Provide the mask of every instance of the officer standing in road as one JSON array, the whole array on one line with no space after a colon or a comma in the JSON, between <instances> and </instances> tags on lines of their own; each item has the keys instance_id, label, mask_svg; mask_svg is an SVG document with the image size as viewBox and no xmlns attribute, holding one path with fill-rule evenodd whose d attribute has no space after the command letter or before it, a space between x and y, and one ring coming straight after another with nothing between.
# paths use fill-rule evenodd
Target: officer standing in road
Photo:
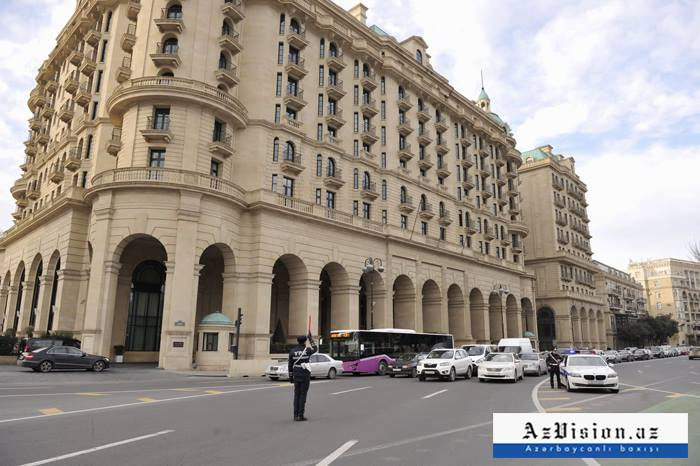
<instances>
[{"instance_id":1,"label":"officer standing in road","mask_svg":"<svg viewBox=\"0 0 700 466\"><path fill-rule=\"evenodd\" d=\"M559 365L562 360L561 356L556 352L557 347L554 347L553 350L548 353L546 361L550 378L550 385L553 390L554 386L554 377L556 374L557 382L557 388L562 388L562 385L560 377L560 367Z\"/></svg>"},{"instance_id":2,"label":"officer standing in road","mask_svg":"<svg viewBox=\"0 0 700 466\"><path fill-rule=\"evenodd\" d=\"M288 366L288 371L290 378L290 382L294 383L294 421L306 421L305 415L305 408L307 393L309 389L310 382L309 357L317 351L317 347L314 342L309 331L308 336L301 336L297 337L298 345L292 348L289 353Z\"/></svg>"}]
</instances>

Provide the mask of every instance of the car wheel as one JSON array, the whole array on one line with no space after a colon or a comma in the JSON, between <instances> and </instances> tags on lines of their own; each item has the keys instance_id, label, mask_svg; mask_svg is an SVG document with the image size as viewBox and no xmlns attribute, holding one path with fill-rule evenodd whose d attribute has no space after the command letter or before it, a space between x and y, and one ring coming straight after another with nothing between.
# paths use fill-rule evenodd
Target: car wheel
<instances>
[{"instance_id":1,"label":"car wheel","mask_svg":"<svg viewBox=\"0 0 700 466\"><path fill-rule=\"evenodd\" d=\"M425 376L423 375L419 375L418 377L421 382L425 381Z\"/></svg>"},{"instance_id":2,"label":"car wheel","mask_svg":"<svg viewBox=\"0 0 700 466\"><path fill-rule=\"evenodd\" d=\"M275 381L279 380L279 377L269 377L270 380Z\"/></svg>"},{"instance_id":3,"label":"car wheel","mask_svg":"<svg viewBox=\"0 0 700 466\"><path fill-rule=\"evenodd\" d=\"M334 379L336 378L337 370L334 368L330 368L327 375L328 379Z\"/></svg>"},{"instance_id":4,"label":"car wheel","mask_svg":"<svg viewBox=\"0 0 700 466\"><path fill-rule=\"evenodd\" d=\"M568 378L567 377L565 385L567 392L572 392L573 390L570 385Z\"/></svg>"},{"instance_id":5,"label":"car wheel","mask_svg":"<svg viewBox=\"0 0 700 466\"><path fill-rule=\"evenodd\" d=\"M415 378L417 375L417 370L414 368L413 368L410 375L411 378Z\"/></svg>"},{"instance_id":6,"label":"car wheel","mask_svg":"<svg viewBox=\"0 0 700 466\"><path fill-rule=\"evenodd\" d=\"M467 371L465 375L465 380L470 380L472 377L472 370L471 366L468 366Z\"/></svg>"},{"instance_id":7,"label":"car wheel","mask_svg":"<svg viewBox=\"0 0 700 466\"><path fill-rule=\"evenodd\" d=\"M39 366L38 368L40 372L45 373L46 373L50 372L53 368L53 364L52 362L47 360L48 361L42 361Z\"/></svg>"},{"instance_id":8,"label":"car wheel","mask_svg":"<svg viewBox=\"0 0 700 466\"><path fill-rule=\"evenodd\" d=\"M391 378L394 378L395 376L395 374L389 374L390 379Z\"/></svg>"},{"instance_id":9,"label":"car wheel","mask_svg":"<svg viewBox=\"0 0 700 466\"><path fill-rule=\"evenodd\" d=\"M456 379L456 372L454 367L452 367L449 374L448 379L450 382L454 382Z\"/></svg>"},{"instance_id":10,"label":"car wheel","mask_svg":"<svg viewBox=\"0 0 700 466\"><path fill-rule=\"evenodd\" d=\"M104 361L98 360L93 364L92 369L95 372L101 372L105 369L106 365Z\"/></svg>"},{"instance_id":11,"label":"car wheel","mask_svg":"<svg viewBox=\"0 0 700 466\"><path fill-rule=\"evenodd\" d=\"M377 373L382 376L386 375L388 367L386 362L384 361L380 361L378 368L378 372Z\"/></svg>"}]
</instances>

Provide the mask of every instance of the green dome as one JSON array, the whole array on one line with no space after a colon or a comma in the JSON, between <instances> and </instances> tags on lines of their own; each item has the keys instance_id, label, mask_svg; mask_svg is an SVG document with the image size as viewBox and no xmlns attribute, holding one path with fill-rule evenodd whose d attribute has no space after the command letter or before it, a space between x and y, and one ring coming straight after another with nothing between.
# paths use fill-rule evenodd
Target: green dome
<instances>
[{"instance_id":1,"label":"green dome","mask_svg":"<svg viewBox=\"0 0 700 466\"><path fill-rule=\"evenodd\" d=\"M216 312L207 315L201 320L200 325L207 325L226 326L230 326L234 325L232 320L221 312Z\"/></svg>"},{"instance_id":2,"label":"green dome","mask_svg":"<svg viewBox=\"0 0 700 466\"><path fill-rule=\"evenodd\" d=\"M496 113L490 112L488 115L490 119L500 126L502 127L506 125L506 124Z\"/></svg>"},{"instance_id":3,"label":"green dome","mask_svg":"<svg viewBox=\"0 0 700 466\"><path fill-rule=\"evenodd\" d=\"M490 99L486 92L483 86L477 100L486 100L490 101Z\"/></svg>"}]
</instances>

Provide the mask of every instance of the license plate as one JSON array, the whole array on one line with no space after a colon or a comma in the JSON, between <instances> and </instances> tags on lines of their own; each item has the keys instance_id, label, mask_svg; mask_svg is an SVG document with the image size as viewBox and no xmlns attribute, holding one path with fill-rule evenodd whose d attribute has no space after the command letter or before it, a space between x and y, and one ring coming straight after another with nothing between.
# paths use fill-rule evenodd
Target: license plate
<instances>
[{"instance_id":1,"label":"license plate","mask_svg":"<svg viewBox=\"0 0 700 466\"><path fill-rule=\"evenodd\" d=\"M434 370L424 370L425 373L428 373L433 374L437 372Z\"/></svg>"},{"instance_id":2,"label":"license plate","mask_svg":"<svg viewBox=\"0 0 700 466\"><path fill-rule=\"evenodd\" d=\"M395 372L399 372L402 370L398 368L394 368L393 371Z\"/></svg>"}]
</instances>

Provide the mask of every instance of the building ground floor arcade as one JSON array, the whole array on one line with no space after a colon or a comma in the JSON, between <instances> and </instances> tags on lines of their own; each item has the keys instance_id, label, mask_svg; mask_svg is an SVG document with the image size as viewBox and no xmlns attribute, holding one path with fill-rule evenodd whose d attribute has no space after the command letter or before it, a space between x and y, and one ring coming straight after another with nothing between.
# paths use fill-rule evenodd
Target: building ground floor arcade
<instances>
[{"instance_id":1,"label":"building ground floor arcade","mask_svg":"<svg viewBox=\"0 0 700 466\"><path fill-rule=\"evenodd\" d=\"M532 278L526 274L355 227L307 217L298 212L269 205L245 206L220 197L194 192L161 189L123 190L93 192L90 206L66 205L35 230L11 232L0 255L0 306L4 330L12 329L21 336L30 330L36 334L69 332L80 338L85 351L113 355L123 349L126 361L157 361L160 367L174 369L228 365L237 310L243 313L239 351L242 360L268 361L271 354L281 353L298 335L306 333L310 321L312 333L325 337L334 329L408 328L420 331L453 333L456 343L496 342L503 337L520 337L525 332L536 332ZM383 260L384 271L362 272L367 256ZM204 319L213 314L226 316L220 319Z\"/></svg>"},{"instance_id":2,"label":"building ground floor arcade","mask_svg":"<svg viewBox=\"0 0 700 466\"><path fill-rule=\"evenodd\" d=\"M555 346L562 348L568 347L605 349L612 346L612 334L609 316L605 312L603 305L594 297L584 297L563 296L559 297L542 297L537 300L537 314L538 335L541 349L547 350Z\"/></svg>"}]
</instances>

